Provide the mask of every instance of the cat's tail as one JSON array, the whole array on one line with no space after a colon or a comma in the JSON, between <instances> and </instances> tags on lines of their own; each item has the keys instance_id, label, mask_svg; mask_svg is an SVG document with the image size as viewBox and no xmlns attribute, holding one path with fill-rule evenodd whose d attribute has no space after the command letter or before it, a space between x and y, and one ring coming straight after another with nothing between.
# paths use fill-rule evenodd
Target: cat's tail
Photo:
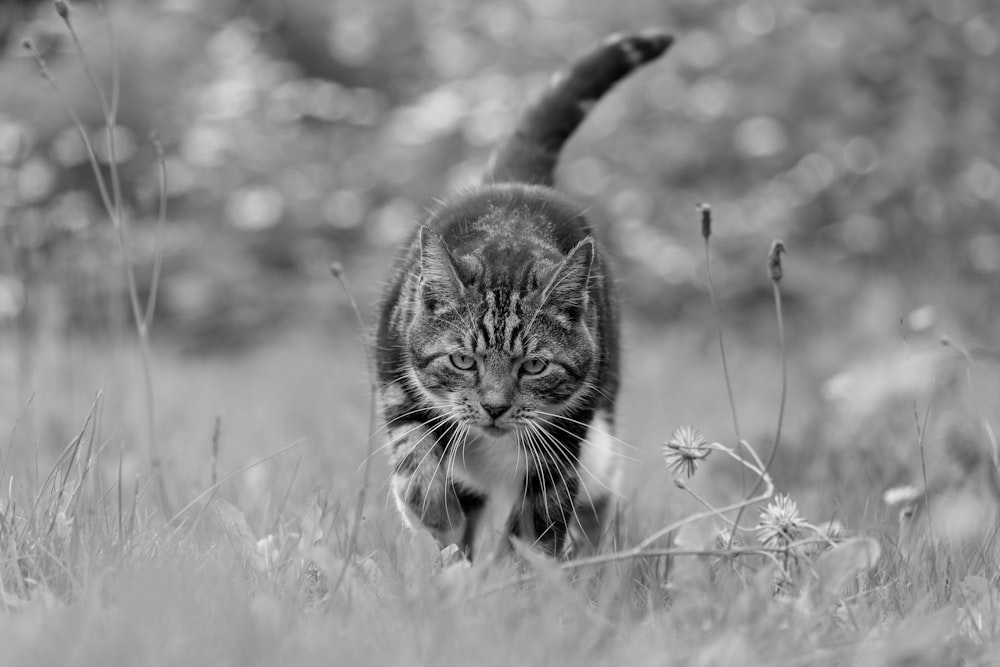
<instances>
[{"instance_id":1,"label":"cat's tail","mask_svg":"<svg viewBox=\"0 0 1000 667\"><path fill-rule=\"evenodd\" d=\"M673 42L673 36L659 30L652 30L634 34L612 36L577 60L569 70L556 75L541 97L526 110L512 135L493 152L484 181L489 182L518 182L549 185L554 184L554 170L562 147L583 120L594 104L615 84L639 67L663 54Z\"/></svg>"}]
</instances>

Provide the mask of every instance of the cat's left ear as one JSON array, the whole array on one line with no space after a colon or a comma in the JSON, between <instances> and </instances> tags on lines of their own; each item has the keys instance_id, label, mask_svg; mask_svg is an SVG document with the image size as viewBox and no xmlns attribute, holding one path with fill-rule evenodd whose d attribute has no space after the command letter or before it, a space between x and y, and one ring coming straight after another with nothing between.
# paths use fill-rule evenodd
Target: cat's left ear
<instances>
[{"instance_id":1,"label":"cat's left ear","mask_svg":"<svg viewBox=\"0 0 1000 667\"><path fill-rule=\"evenodd\" d=\"M424 226L419 230L420 268L419 290L425 304L432 312L439 304L456 302L462 294L464 288L453 259L442 238L429 227Z\"/></svg>"},{"instance_id":2,"label":"cat's left ear","mask_svg":"<svg viewBox=\"0 0 1000 667\"><path fill-rule=\"evenodd\" d=\"M587 309L589 288L596 249L593 237L589 236L573 248L553 275L545 291L545 303L560 310L572 321L578 320Z\"/></svg>"}]
</instances>

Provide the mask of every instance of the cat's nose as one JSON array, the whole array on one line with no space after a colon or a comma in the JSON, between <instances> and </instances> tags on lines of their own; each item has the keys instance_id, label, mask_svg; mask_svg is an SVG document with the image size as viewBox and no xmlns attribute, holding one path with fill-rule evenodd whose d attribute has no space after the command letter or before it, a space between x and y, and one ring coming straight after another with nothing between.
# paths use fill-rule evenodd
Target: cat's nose
<instances>
[{"instance_id":1,"label":"cat's nose","mask_svg":"<svg viewBox=\"0 0 1000 667\"><path fill-rule=\"evenodd\" d=\"M481 404L484 410L492 419L496 420L510 408L510 404L497 404L499 405Z\"/></svg>"}]
</instances>

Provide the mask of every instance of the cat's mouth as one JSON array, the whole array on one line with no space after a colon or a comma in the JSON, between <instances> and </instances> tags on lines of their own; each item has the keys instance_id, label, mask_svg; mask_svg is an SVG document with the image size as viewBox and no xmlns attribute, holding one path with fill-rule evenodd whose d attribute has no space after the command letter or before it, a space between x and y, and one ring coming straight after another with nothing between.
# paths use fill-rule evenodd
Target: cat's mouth
<instances>
[{"instance_id":1,"label":"cat's mouth","mask_svg":"<svg viewBox=\"0 0 1000 667\"><path fill-rule=\"evenodd\" d=\"M510 428L494 424L482 425L478 427L487 435L496 438L502 437L510 433L511 429Z\"/></svg>"}]
</instances>

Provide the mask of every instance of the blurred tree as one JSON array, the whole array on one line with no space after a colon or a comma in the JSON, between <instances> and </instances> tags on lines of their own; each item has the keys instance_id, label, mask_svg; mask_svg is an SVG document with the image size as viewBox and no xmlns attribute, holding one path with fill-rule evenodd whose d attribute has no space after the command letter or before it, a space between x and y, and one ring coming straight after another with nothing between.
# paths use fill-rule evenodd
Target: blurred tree
<instances>
[{"instance_id":1,"label":"blurred tree","mask_svg":"<svg viewBox=\"0 0 1000 667\"><path fill-rule=\"evenodd\" d=\"M651 316L671 319L702 300L703 278L693 205L707 199L716 210L719 292L736 300L748 317L771 300L759 266L772 236L786 237L808 274L788 283L788 304L815 303L818 319L857 292L866 272L941 275L969 286L969 317L1000 317L991 303L1000 269L1000 169L1000 124L993 110L1000 95L1000 5L989 0L924 0L897 6L873 0L777 2L771 0L639 1L620 7L597 0L527 2L435 0L154 0L107 4L121 39L123 136L133 148L122 163L140 249L154 247L143 213L155 208L155 157L144 137L157 128L168 151L172 245L165 290L200 284L218 299L166 298L163 315L171 318L171 303L203 304L173 319L180 327L227 310L220 301L255 298L238 284L302 284L336 254L353 270L368 271L367 255L395 246L439 195L474 181L490 145L503 135L525 100L570 56L610 32L655 23L672 27L680 39L667 59L624 85L595 110L562 160L560 185L585 201L622 256L620 272L632 303ZM108 271L108 263L67 261L99 250L108 230L95 203L93 183L68 118L25 58L0 60L0 217L21 229L60 228L76 247L54 266L70 290L78 271ZM56 40L46 56L98 145L102 144L96 105L66 43ZM62 31L49 2L0 2L4 39L15 40L26 30L44 36ZM98 73L106 81L110 66L92 3L79 3L75 10ZM204 249L225 247L240 257L235 271L212 271Z\"/></svg>"}]
</instances>

